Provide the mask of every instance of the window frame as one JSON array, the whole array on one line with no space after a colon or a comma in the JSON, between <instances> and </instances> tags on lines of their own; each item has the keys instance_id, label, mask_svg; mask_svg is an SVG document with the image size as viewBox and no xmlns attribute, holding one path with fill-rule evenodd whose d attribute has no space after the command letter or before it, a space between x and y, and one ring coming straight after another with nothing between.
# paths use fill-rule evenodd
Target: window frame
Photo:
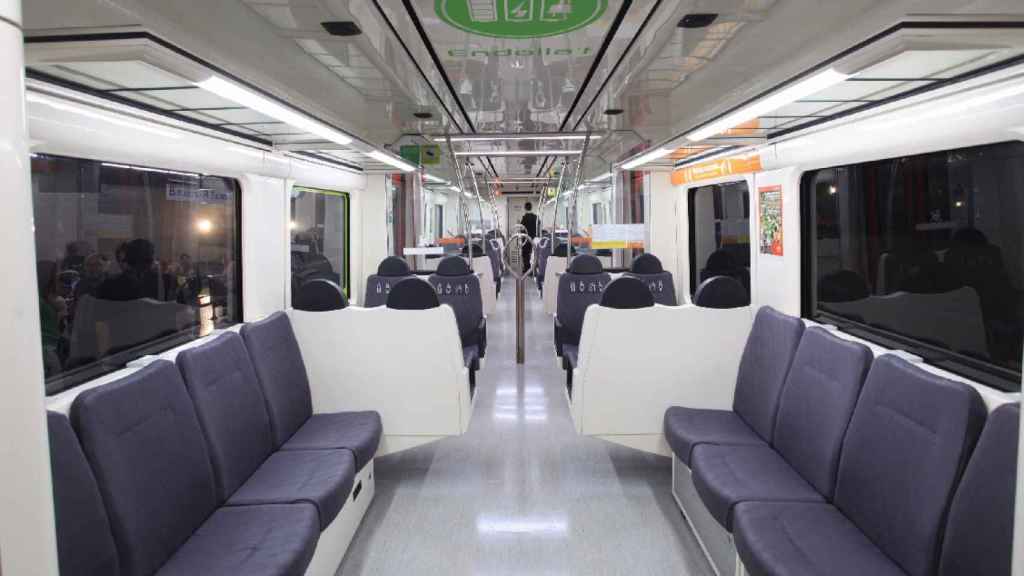
<instances>
[{"instance_id":1,"label":"window frame","mask_svg":"<svg viewBox=\"0 0 1024 576\"><path fill-rule=\"evenodd\" d=\"M746 200L744 204L744 212L748 222L748 237L752 242L754 237L751 215L753 211L753 196L751 192L752 188L750 180L746 178L737 180L713 181L706 183L698 183L686 189L687 201L689 284L689 295L691 302L699 286L698 273L700 266L696 258L696 230L695 197L698 190L705 188L717 186L722 187L735 184L746 184Z\"/></svg>"},{"instance_id":2,"label":"window frame","mask_svg":"<svg viewBox=\"0 0 1024 576\"><path fill-rule=\"evenodd\" d=\"M342 281L341 286L347 299L352 297L351 284L351 192L294 184L291 189L293 193L297 189L302 191L327 197L339 197L343 199L343 222L344 228L342 254L343 264L340 273ZM288 234L289 250L289 286L291 279L291 254L292 232L289 228ZM294 221L291 202L288 209L289 213L289 222Z\"/></svg>"},{"instance_id":3,"label":"window frame","mask_svg":"<svg viewBox=\"0 0 1024 576\"><path fill-rule=\"evenodd\" d=\"M146 356L157 355L188 343L213 335L218 331L244 322L243 250L242 181L234 176L197 173L200 177L216 177L233 182L235 187L234 209L235 213L234 224L236 232L233 244L235 273L236 299L235 306L239 321L213 328L209 334L201 335L191 329L165 335L125 350L118 351L44 379L44 394L47 398L56 396L128 367L129 363ZM115 161L40 152L33 153L33 157L62 159L99 164L121 164ZM173 170L147 165L131 164L132 168L160 173L165 173ZM35 213L35 201L33 197L33 218L38 220Z\"/></svg>"},{"instance_id":4,"label":"window frame","mask_svg":"<svg viewBox=\"0 0 1024 576\"><path fill-rule=\"evenodd\" d=\"M952 151L998 145L1018 141L1002 141L957 148L944 149L859 162L821 167L800 173L800 222L801 232L800 285L801 317L814 322L833 325L840 331L868 342L893 350L905 351L921 358L924 363L1003 392L1018 393L1022 391L1021 380L1022 374L1011 369L943 347L824 311L815 311L817 238L816 225L816 199L813 187L816 175L824 171L876 162L893 161L911 157L947 153Z\"/></svg>"}]
</instances>

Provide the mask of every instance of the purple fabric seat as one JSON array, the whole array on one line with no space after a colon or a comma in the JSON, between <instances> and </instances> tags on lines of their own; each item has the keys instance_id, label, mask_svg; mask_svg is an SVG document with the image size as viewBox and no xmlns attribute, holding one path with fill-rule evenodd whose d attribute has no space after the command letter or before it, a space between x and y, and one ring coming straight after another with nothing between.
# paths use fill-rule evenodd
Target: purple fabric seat
<instances>
[{"instance_id":1,"label":"purple fabric seat","mask_svg":"<svg viewBox=\"0 0 1024 576\"><path fill-rule=\"evenodd\" d=\"M694 450L691 459L695 488L712 515L728 530L732 530L732 509L742 501L822 501L832 497L842 442L872 359L870 350L858 343L842 339L816 326L804 332L784 386L777 418L773 446L700 445Z\"/></svg>"},{"instance_id":2,"label":"purple fabric seat","mask_svg":"<svg viewBox=\"0 0 1024 576\"><path fill-rule=\"evenodd\" d=\"M781 313L769 307L763 307L757 313L740 362L732 411L720 411L671 406L665 413L664 426L666 439L676 456L689 466L692 448L702 443L736 444L747 445L765 443L772 441L781 391L804 329L802 320Z\"/></svg>"},{"instance_id":3,"label":"purple fabric seat","mask_svg":"<svg viewBox=\"0 0 1024 576\"><path fill-rule=\"evenodd\" d=\"M217 483L219 500L229 505L309 502L315 505L320 514L320 527L325 528L336 517L351 490L355 474L354 466L348 454L339 454L335 451L313 451L296 455L275 454L270 422L263 394L241 337L233 332L226 332L206 344L180 352L177 360L203 430Z\"/></svg>"},{"instance_id":4,"label":"purple fabric seat","mask_svg":"<svg viewBox=\"0 0 1024 576\"><path fill-rule=\"evenodd\" d=\"M978 574L989 576L1009 576L1011 572L1012 546L1020 421L1020 405L1015 403L1001 406L990 414L958 488L951 507L946 528L939 571L939 576L968 576Z\"/></svg>"},{"instance_id":5,"label":"purple fabric seat","mask_svg":"<svg viewBox=\"0 0 1024 576\"><path fill-rule=\"evenodd\" d=\"M939 540L954 487L978 438L985 416L985 408L977 392L971 387L936 376L890 354L874 360L844 440L833 504L744 502L734 509L734 535L738 553L751 576L807 574L906 574L910 576L927 576L935 573L939 551ZM880 559L887 558L893 565L887 566Z\"/></svg>"},{"instance_id":6,"label":"purple fabric seat","mask_svg":"<svg viewBox=\"0 0 1024 576\"><path fill-rule=\"evenodd\" d=\"M379 412L363 411L313 414L310 388L300 350L287 315L277 312L262 320L243 325L241 333L265 397L275 446L282 450L314 450L345 449L353 452L357 472L373 459L379 445L382 432L382 424Z\"/></svg>"},{"instance_id":7,"label":"purple fabric seat","mask_svg":"<svg viewBox=\"0 0 1024 576\"><path fill-rule=\"evenodd\" d=\"M308 504L222 507L214 512L156 574L156 576L303 576L315 552L319 531L316 508Z\"/></svg>"},{"instance_id":8,"label":"purple fabric seat","mask_svg":"<svg viewBox=\"0 0 1024 576\"><path fill-rule=\"evenodd\" d=\"M218 508L218 490L203 433L179 372L171 362L158 361L117 381L81 393L72 405L72 420L104 500L118 552L121 576L149 576L153 574L180 574L278 576L300 576L308 566L318 539L318 519L315 507L305 504L258 507Z\"/></svg>"},{"instance_id":9,"label":"purple fabric seat","mask_svg":"<svg viewBox=\"0 0 1024 576\"><path fill-rule=\"evenodd\" d=\"M668 409L664 419L664 434L674 454L690 467L693 448L702 444L756 446L764 446L768 444L734 412L723 410L687 408L675 406Z\"/></svg>"},{"instance_id":10,"label":"purple fabric seat","mask_svg":"<svg viewBox=\"0 0 1024 576\"><path fill-rule=\"evenodd\" d=\"M319 529L323 530L337 517L353 488L355 473L355 458L349 450L318 450L312 451L290 450L275 452L255 471L251 477L228 498L226 506L306 502L315 506L319 517Z\"/></svg>"},{"instance_id":11,"label":"purple fabric seat","mask_svg":"<svg viewBox=\"0 0 1024 576\"><path fill-rule=\"evenodd\" d=\"M58 559L61 574L65 576L117 576L119 572L118 558L108 517L95 478L67 417L59 413L47 412L47 418L52 476Z\"/></svg>"}]
</instances>

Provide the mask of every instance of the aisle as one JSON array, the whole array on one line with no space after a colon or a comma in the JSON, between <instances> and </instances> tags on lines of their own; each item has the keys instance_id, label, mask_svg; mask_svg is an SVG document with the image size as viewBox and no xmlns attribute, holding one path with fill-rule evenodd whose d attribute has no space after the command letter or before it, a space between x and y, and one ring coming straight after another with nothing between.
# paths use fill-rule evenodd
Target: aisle
<instances>
[{"instance_id":1,"label":"aisle","mask_svg":"<svg viewBox=\"0 0 1024 576\"><path fill-rule=\"evenodd\" d=\"M530 282L527 286L527 364L515 365L514 284L506 278L495 315L488 319L487 364L477 377L478 387L470 428L465 435L376 460L377 494L338 574L343 575L595 575L703 575L711 573L670 494L670 460L576 435L564 391L564 373L555 364L551 318L544 314L539 293Z\"/></svg>"}]
</instances>

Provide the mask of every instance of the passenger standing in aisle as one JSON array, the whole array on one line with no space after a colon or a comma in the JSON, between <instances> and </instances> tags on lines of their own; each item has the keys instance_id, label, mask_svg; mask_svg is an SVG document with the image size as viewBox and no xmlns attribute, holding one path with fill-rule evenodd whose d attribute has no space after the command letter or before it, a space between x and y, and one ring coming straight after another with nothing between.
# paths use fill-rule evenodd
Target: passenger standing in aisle
<instances>
[{"instance_id":1,"label":"passenger standing in aisle","mask_svg":"<svg viewBox=\"0 0 1024 576\"><path fill-rule=\"evenodd\" d=\"M525 265L529 265L533 247L532 242L537 235L538 229L538 217L532 211L532 203L528 202L525 205L526 212L522 218L520 224L526 228L527 233L531 240L531 242L523 245L522 252L523 261Z\"/></svg>"}]
</instances>

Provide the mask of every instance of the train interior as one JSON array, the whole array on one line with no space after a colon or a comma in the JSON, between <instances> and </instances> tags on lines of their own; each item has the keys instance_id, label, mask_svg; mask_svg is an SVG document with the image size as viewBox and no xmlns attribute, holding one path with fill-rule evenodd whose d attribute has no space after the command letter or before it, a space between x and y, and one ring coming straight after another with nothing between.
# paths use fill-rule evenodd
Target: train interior
<instances>
[{"instance_id":1,"label":"train interior","mask_svg":"<svg viewBox=\"0 0 1024 576\"><path fill-rule=\"evenodd\" d=\"M0 284L1 361L7 373L0 402L0 572L4 576L348 576L357 575L1024 576L1024 492L1018 479L1024 320L1024 3L1010 0L0 0L0 165L8 197L0 216L8 280Z\"/></svg>"}]
</instances>

